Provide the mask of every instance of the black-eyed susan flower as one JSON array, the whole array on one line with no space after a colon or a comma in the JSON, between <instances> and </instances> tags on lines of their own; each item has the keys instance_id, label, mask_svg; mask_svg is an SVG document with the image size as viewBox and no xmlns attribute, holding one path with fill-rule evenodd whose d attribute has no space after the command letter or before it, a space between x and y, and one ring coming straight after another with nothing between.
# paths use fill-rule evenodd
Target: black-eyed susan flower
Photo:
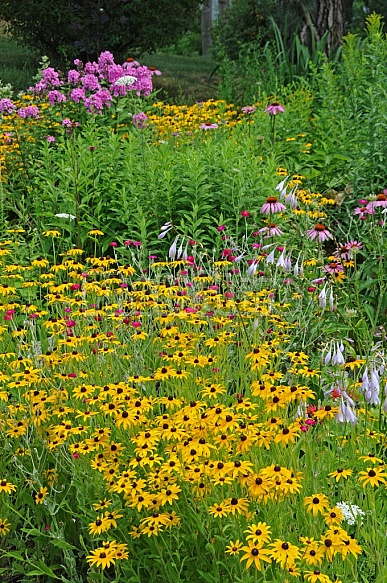
<instances>
[{"instance_id":1,"label":"black-eyed susan flower","mask_svg":"<svg viewBox=\"0 0 387 583\"><path fill-rule=\"evenodd\" d=\"M253 563L258 570L262 571L263 566L262 561L264 562L271 563L270 550L254 544L252 541L249 541L247 545L240 548L246 553L240 558L241 562L246 560L246 568L248 569Z\"/></svg>"},{"instance_id":2,"label":"black-eyed susan flower","mask_svg":"<svg viewBox=\"0 0 387 583\"><path fill-rule=\"evenodd\" d=\"M309 583L332 583L330 577L320 572L318 568L313 571L306 571L304 572L304 576L305 580Z\"/></svg>"},{"instance_id":3,"label":"black-eyed susan flower","mask_svg":"<svg viewBox=\"0 0 387 583\"><path fill-rule=\"evenodd\" d=\"M225 502L223 502L219 504L215 504L210 507L209 508L209 513L216 518L220 518L228 515L228 513L227 506Z\"/></svg>"},{"instance_id":4,"label":"black-eyed susan flower","mask_svg":"<svg viewBox=\"0 0 387 583\"><path fill-rule=\"evenodd\" d=\"M92 566L100 567L103 569L110 566L110 565L114 565L114 553L105 549L103 547L89 552L91 553L87 556L86 561Z\"/></svg>"},{"instance_id":5,"label":"black-eyed susan flower","mask_svg":"<svg viewBox=\"0 0 387 583\"><path fill-rule=\"evenodd\" d=\"M45 487L41 487L37 493L35 495L35 503L38 504L43 504L44 500L48 493L48 489Z\"/></svg>"},{"instance_id":6,"label":"black-eyed susan flower","mask_svg":"<svg viewBox=\"0 0 387 583\"><path fill-rule=\"evenodd\" d=\"M104 517L101 515L96 518L96 520L89 524L89 533L93 535L98 535L109 530L111 525L111 524L108 518Z\"/></svg>"},{"instance_id":7,"label":"black-eyed susan flower","mask_svg":"<svg viewBox=\"0 0 387 583\"><path fill-rule=\"evenodd\" d=\"M0 518L0 536L5 536L10 529L10 524L7 519L4 519Z\"/></svg>"},{"instance_id":8,"label":"black-eyed susan flower","mask_svg":"<svg viewBox=\"0 0 387 583\"><path fill-rule=\"evenodd\" d=\"M352 475L353 471L349 469L338 468L337 470L328 474L330 478L335 478L337 483L340 479L346 479Z\"/></svg>"},{"instance_id":9,"label":"black-eyed susan flower","mask_svg":"<svg viewBox=\"0 0 387 583\"><path fill-rule=\"evenodd\" d=\"M279 539L275 539L277 540L269 545L270 549L270 555L273 560L281 565L282 568L293 566L296 560L300 559L300 549L295 545L289 542Z\"/></svg>"},{"instance_id":10,"label":"black-eyed susan flower","mask_svg":"<svg viewBox=\"0 0 387 583\"><path fill-rule=\"evenodd\" d=\"M226 510L228 514L244 514L248 511L249 500L246 498L240 498L232 497L224 501Z\"/></svg>"},{"instance_id":11,"label":"black-eyed susan flower","mask_svg":"<svg viewBox=\"0 0 387 583\"><path fill-rule=\"evenodd\" d=\"M16 491L16 486L10 483L5 479L1 479L0 482L0 493L3 492L10 494L15 491Z\"/></svg>"},{"instance_id":12,"label":"black-eyed susan flower","mask_svg":"<svg viewBox=\"0 0 387 583\"><path fill-rule=\"evenodd\" d=\"M328 499L326 495L321 493L319 494L315 494L311 496L304 497L304 504L307 508L307 511L313 513L313 516L317 516L319 512L323 514L328 507L329 509L329 503Z\"/></svg>"},{"instance_id":13,"label":"black-eyed susan flower","mask_svg":"<svg viewBox=\"0 0 387 583\"><path fill-rule=\"evenodd\" d=\"M226 550L224 551L228 554L233 555L239 554L239 553L243 546L243 542L240 542L239 539L235 541L236 542L230 541L229 545L226 546Z\"/></svg>"},{"instance_id":14,"label":"black-eyed susan flower","mask_svg":"<svg viewBox=\"0 0 387 583\"><path fill-rule=\"evenodd\" d=\"M245 540L251 540L255 544L261 543L263 544L269 542L271 539L270 535L271 531L271 527L264 522L258 522L258 523L250 525L244 532L248 534Z\"/></svg>"},{"instance_id":15,"label":"black-eyed susan flower","mask_svg":"<svg viewBox=\"0 0 387 583\"><path fill-rule=\"evenodd\" d=\"M373 487L377 487L381 484L387 484L387 473L385 472L383 467L375 468L367 468L366 471L359 471L359 480L362 484L364 489L368 484Z\"/></svg>"}]
</instances>

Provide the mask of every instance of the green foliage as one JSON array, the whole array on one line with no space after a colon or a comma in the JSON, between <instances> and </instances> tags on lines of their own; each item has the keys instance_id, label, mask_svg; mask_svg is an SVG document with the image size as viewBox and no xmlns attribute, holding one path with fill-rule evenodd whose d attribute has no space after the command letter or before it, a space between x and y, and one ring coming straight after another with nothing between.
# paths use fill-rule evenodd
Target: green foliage
<instances>
[{"instance_id":1,"label":"green foliage","mask_svg":"<svg viewBox=\"0 0 387 583\"><path fill-rule=\"evenodd\" d=\"M0 17L6 21L13 36L27 45L46 53L56 62L66 63L76 58L80 58L93 60L102 51L108 50L114 53L117 59L122 61L130 54L137 55L147 50L153 50L161 46L169 45L188 29L198 10L198 3L191 0L181 0L171 3L167 0L107 0L65 0L61 2L27 0L22 3L12 0L4 0L0 6Z\"/></svg>"}]
</instances>

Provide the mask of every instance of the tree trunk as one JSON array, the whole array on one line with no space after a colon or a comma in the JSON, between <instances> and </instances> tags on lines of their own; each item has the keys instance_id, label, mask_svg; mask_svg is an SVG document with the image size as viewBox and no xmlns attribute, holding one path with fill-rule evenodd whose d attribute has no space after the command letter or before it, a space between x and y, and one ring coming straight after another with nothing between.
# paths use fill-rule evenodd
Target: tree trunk
<instances>
[{"instance_id":1,"label":"tree trunk","mask_svg":"<svg viewBox=\"0 0 387 583\"><path fill-rule=\"evenodd\" d=\"M353 4L347 0L315 0L309 16L309 14L304 4L301 4L304 15L304 21L300 35L302 41L309 45L311 44L311 35L313 35L318 42L328 30L326 48L327 56L332 50L336 50L340 45L342 38L345 33L346 19L346 12L348 9L348 4Z\"/></svg>"},{"instance_id":2,"label":"tree trunk","mask_svg":"<svg viewBox=\"0 0 387 583\"><path fill-rule=\"evenodd\" d=\"M211 35L212 17L211 10L212 12L211 0L207 0L202 7L202 16L201 20L202 30L202 56L208 56L211 44Z\"/></svg>"}]
</instances>

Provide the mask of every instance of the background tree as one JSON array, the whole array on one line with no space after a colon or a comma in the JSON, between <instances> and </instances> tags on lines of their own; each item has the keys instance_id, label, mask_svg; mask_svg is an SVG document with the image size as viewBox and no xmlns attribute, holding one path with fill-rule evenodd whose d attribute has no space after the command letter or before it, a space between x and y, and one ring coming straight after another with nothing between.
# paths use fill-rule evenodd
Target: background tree
<instances>
[{"instance_id":1,"label":"background tree","mask_svg":"<svg viewBox=\"0 0 387 583\"><path fill-rule=\"evenodd\" d=\"M188 29L199 8L199 0L112 0L34 0L0 0L0 18L6 21L13 36L29 46L44 52L56 62L66 63L75 58L94 59L102 50L110 50L119 61L130 55L135 55L171 44Z\"/></svg>"},{"instance_id":2,"label":"background tree","mask_svg":"<svg viewBox=\"0 0 387 583\"><path fill-rule=\"evenodd\" d=\"M363 33L365 18L369 13L374 11L387 17L387 0L233 0L229 9L222 20L214 29L214 35L216 39L215 47L220 45L229 58L234 60L251 44L263 46L273 38L273 28L270 20L273 19L283 34L289 47L295 32L299 35L304 44L310 47L312 43L312 36L317 41L327 34L326 51L328 55L337 49L344 34L349 31Z\"/></svg>"}]
</instances>

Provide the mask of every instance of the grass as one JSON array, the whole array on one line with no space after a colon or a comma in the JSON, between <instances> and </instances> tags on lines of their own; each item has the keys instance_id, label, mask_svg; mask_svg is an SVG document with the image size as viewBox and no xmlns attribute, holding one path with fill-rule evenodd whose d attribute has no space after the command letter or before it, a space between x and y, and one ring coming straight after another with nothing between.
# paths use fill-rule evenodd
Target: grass
<instances>
[{"instance_id":1,"label":"grass","mask_svg":"<svg viewBox=\"0 0 387 583\"><path fill-rule=\"evenodd\" d=\"M25 90L31 85L33 76L35 75L39 64L39 56L31 52L31 50L22 46L11 39L4 34L0 34L0 81L4 84L10 83L13 87L16 94L20 91Z\"/></svg>"},{"instance_id":2,"label":"grass","mask_svg":"<svg viewBox=\"0 0 387 583\"><path fill-rule=\"evenodd\" d=\"M160 95L162 99L168 98L174 101L188 102L201 101L217 97L217 88L218 78L216 74L217 70L217 65L215 61L207 57L195 56L184 56L159 52L156 54L146 54L141 58L141 62L148 66L154 66L162 72L162 76L158 77L155 81L155 88L160 90Z\"/></svg>"},{"instance_id":3,"label":"grass","mask_svg":"<svg viewBox=\"0 0 387 583\"><path fill-rule=\"evenodd\" d=\"M190 57L164 53L146 54L139 61L148 66L154 66L162 72L162 76L155 78L155 88L159 90L159 97L164 100L176 102L189 102L202 101L212 98L216 98L217 90L216 63L211 59L198 56ZM4 84L10 83L13 87L16 95L19 91L25 90L31 85L33 77L38 69L40 56L31 52L31 50L19 44L0 32L0 81Z\"/></svg>"}]
</instances>

